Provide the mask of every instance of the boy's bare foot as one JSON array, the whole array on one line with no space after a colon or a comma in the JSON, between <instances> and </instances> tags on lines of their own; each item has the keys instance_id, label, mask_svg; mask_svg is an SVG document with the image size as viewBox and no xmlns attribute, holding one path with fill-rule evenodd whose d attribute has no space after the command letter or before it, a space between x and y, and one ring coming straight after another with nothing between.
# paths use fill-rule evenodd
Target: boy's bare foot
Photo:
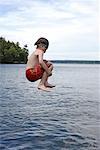
<instances>
[{"instance_id":1,"label":"boy's bare foot","mask_svg":"<svg viewBox=\"0 0 100 150\"><path fill-rule=\"evenodd\" d=\"M39 85L38 88L40 90L41 90L45 91L50 92L50 88L47 87L43 85Z\"/></svg>"},{"instance_id":2,"label":"boy's bare foot","mask_svg":"<svg viewBox=\"0 0 100 150\"><path fill-rule=\"evenodd\" d=\"M51 84L47 82L46 81L45 86L51 88L55 87L56 86Z\"/></svg>"}]
</instances>

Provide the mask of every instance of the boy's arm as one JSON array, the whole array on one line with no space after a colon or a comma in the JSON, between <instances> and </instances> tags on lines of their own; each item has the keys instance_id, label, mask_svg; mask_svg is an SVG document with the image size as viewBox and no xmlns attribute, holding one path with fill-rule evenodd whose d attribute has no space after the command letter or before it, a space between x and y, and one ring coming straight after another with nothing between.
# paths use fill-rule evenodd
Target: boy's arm
<instances>
[{"instance_id":1,"label":"boy's arm","mask_svg":"<svg viewBox=\"0 0 100 150\"><path fill-rule=\"evenodd\" d=\"M39 62L42 67L47 73L49 76L51 73L47 66L44 62L43 60L43 56L44 52L42 50L41 53L40 51L38 55L39 57Z\"/></svg>"}]
</instances>

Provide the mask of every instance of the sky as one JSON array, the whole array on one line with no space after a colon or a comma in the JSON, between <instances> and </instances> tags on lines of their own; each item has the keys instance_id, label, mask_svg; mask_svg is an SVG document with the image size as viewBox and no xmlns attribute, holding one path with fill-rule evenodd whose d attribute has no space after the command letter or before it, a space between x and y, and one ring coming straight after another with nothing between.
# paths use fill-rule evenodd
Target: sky
<instances>
[{"instance_id":1,"label":"sky","mask_svg":"<svg viewBox=\"0 0 100 150\"><path fill-rule=\"evenodd\" d=\"M45 55L46 58L51 60L55 59L56 60L60 59L61 60L100 60L100 56L99 35L99 9L100 3L99 5L99 0L0 0L0 36L4 37L7 41L8 40L16 42L18 41L22 47L26 44L28 45L29 52L29 56L35 49L34 44L38 38L43 37L47 38L49 40L50 44L48 49Z\"/></svg>"}]
</instances>

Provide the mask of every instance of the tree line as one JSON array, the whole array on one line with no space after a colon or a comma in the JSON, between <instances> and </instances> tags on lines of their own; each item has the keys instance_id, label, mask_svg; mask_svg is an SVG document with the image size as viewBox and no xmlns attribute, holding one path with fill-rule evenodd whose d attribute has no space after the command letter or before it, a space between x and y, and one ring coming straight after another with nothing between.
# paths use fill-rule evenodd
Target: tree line
<instances>
[{"instance_id":1,"label":"tree line","mask_svg":"<svg viewBox=\"0 0 100 150\"><path fill-rule=\"evenodd\" d=\"M10 40L6 41L5 38L1 37L0 38L0 63L26 63L27 61L28 53L29 53L27 45L23 45L25 46L22 48L20 46L19 42L16 43L12 42L8 41Z\"/></svg>"}]
</instances>

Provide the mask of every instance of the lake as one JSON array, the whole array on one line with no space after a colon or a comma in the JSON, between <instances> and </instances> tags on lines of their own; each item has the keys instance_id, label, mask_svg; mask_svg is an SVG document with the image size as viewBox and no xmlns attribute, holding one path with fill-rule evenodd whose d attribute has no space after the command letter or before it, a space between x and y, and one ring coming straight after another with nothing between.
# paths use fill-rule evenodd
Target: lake
<instances>
[{"instance_id":1,"label":"lake","mask_svg":"<svg viewBox=\"0 0 100 150\"><path fill-rule=\"evenodd\" d=\"M54 64L54 68L53 75L49 81L57 86L50 91L52 92L45 92L37 89L38 82L33 83L28 81L25 76L25 64L1 64L0 67L0 150L99 150L100 148L99 142L100 140L100 96L99 92L100 88L100 65L94 64Z\"/></svg>"}]
</instances>

